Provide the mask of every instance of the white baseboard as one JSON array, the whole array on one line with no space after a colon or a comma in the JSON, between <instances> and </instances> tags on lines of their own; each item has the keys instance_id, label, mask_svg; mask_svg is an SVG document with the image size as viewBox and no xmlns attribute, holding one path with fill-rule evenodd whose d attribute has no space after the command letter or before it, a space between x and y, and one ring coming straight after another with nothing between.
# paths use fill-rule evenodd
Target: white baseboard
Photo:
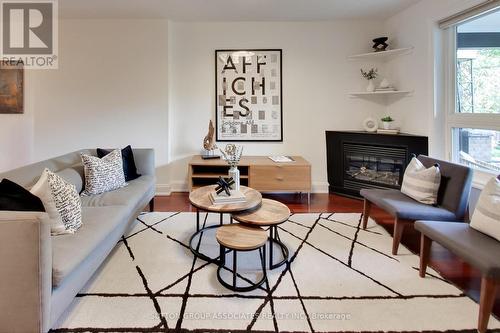
<instances>
[{"instance_id":1,"label":"white baseboard","mask_svg":"<svg viewBox=\"0 0 500 333\"><path fill-rule=\"evenodd\" d=\"M169 184L156 184L156 195L161 196L167 196L174 192L188 192L188 186L187 182L175 181ZM328 182L313 182L312 187L312 193L328 193L329 190L329 186Z\"/></svg>"},{"instance_id":2,"label":"white baseboard","mask_svg":"<svg viewBox=\"0 0 500 333\"><path fill-rule=\"evenodd\" d=\"M167 196L171 195L172 190L170 185L168 184L156 184L156 195L159 196Z\"/></svg>"}]
</instances>

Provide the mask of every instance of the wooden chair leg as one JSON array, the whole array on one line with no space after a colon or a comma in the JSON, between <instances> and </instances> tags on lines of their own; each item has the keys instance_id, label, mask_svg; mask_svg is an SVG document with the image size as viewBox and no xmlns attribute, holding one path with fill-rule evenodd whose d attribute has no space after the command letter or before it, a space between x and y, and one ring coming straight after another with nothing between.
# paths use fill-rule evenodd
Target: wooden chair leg
<instances>
[{"instance_id":1,"label":"wooden chair leg","mask_svg":"<svg viewBox=\"0 0 500 333\"><path fill-rule=\"evenodd\" d=\"M396 217L394 223L393 244L392 249L392 253L393 255L397 255L399 246L401 240L405 225L407 224L405 221L401 220Z\"/></svg>"},{"instance_id":2,"label":"wooden chair leg","mask_svg":"<svg viewBox=\"0 0 500 333\"><path fill-rule=\"evenodd\" d=\"M483 277L481 282L480 305L478 323L478 331L481 333L485 333L487 330L488 323L492 310L496 296L496 290L500 281L491 278Z\"/></svg>"},{"instance_id":3,"label":"wooden chair leg","mask_svg":"<svg viewBox=\"0 0 500 333\"><path fill-rule=\"evenodd\" d=\"M149 208L150 212L153 212L154 210L154 198L152 198L149 203Z\"/></svg>"},{"instance_id":4,"label":"wooden chair leg","mask_svg":"<svg viewBox=\"0 0 500 333\"><path fill-rule=\"evenodd\" d=\"M425 276L430 256L430 251L432 243L432 240L426 236L422 233L421 235L420 254L420 268L419 273L420 277L424 278Z\"/></svg>"},{"instance_id":5,"label":"wooden chair leg","mask_svg":"<svg viewBox=\"0 0 500 333\"><path fill-rule=\"evenodd\" d=\"M364 199L363 219L362 222L362 228L365 229L367 228L367 224L370 214L372 203L366 199Z\"/></svg>"}]
</instances>

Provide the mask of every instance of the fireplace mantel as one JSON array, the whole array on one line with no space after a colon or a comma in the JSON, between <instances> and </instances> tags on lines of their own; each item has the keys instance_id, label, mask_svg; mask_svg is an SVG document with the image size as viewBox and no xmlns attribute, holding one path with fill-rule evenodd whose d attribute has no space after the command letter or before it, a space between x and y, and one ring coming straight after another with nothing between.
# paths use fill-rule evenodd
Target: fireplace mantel
<instances>
[{"instance_id":1,"label":"fireplace mantel","mask_svg":"<svg viewBox=\"0 0 500 333\"><path fill-rule=\"evenodd\" d=\"M428 137L402 133L398 134L381 134L357 131L326 131L328 175L329 187L330 192L359 198L359 190L363 188L400 188L403 174L406 167L413 155L428 155Z\"/></svg>"}]
</instances>

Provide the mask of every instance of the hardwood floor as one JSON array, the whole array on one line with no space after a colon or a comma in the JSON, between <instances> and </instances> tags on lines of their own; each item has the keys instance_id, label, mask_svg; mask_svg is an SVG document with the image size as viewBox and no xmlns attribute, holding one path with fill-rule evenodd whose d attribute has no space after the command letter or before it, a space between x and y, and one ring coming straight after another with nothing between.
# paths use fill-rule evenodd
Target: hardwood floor
<instances>
[{"instance_id":1,"label":"hardwood floor","mask_svg":"<svg viewBox=\"0 0 500 333\"><path fill-rule=\"evenodd\" d=\"M429 265L475 300L479 303L479 297L481 277L480 273L475 269L438 244L434 242L431 248L431 257ZM296 194L273 194L263 196L285 203L293 213L322 212L362 212L363 205L363 201L330 194L312 194L310 206L307 203L307 196ZM189 202L188 197L188 193L182 192L174 193L170 196L155 197L155 211L194 211ZM420 234L412 228L406 228L403 237L402 244L408 248L418 255L420 247ZM372 217L381 225L391 233L393 228L393 221L389 215L376 207L372 208ZM498 291L493 312L496 316L500 318L500 290ZM416 270L415 274L419 274Z\"/></svg>"}]
</instances>

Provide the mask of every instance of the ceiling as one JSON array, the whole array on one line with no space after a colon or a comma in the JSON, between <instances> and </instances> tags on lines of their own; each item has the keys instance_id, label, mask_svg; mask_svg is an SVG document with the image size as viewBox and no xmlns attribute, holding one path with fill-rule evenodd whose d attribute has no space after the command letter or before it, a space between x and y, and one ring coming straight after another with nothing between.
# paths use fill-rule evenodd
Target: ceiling
<instances>
[{"instance_id":1,"label":"ceiling","mask_svg":"<svg viewBox=\"0 0 500 333\"><path fill-rule=\"evenodd\" d=\"M119 19L154 19L165 18L177 21L320 21L342 19L385 19L401 11L420 0L59 0L59 10L61 18L90 19L94 18Z\"/></svg>"}]
</instances>

